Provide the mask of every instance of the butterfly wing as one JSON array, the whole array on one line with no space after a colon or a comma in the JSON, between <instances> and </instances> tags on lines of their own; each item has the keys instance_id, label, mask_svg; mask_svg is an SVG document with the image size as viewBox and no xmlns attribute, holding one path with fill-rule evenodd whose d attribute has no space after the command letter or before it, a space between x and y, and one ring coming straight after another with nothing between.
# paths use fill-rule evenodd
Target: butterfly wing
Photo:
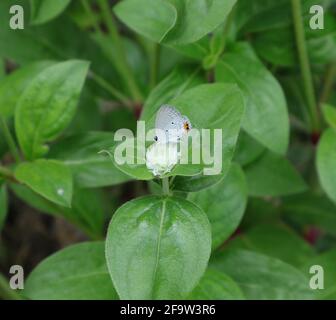
<instances>
[{"instance_id":1,"label":"butterfly wing","mask_svg":"<svg viewBox=\"0 0 336 320\"><path fill-rule=\"evenodd\" d=\"M157 113L156 117L155 126L158 129L164 130L169 129L178 129L181 122L183 118L180 112L175 109L174 107L168 105L164 105L162 106L161 106Z\"/></svg>"},{"instance_id":2,"label":"butterfly wing","mask_svg":"<svg viewBox=\"0 0 336 320\"><path fill-rule=\"evenodd\" d=\"M184 118L179 111L177 111L174 107L167 105L162 105L158 111L156 117L155 125L156 129L164 131L166 135L166 139L169 141L174 142L178 141L181 137L183 133L183 128Z\"/></svg>"}]
</instances>

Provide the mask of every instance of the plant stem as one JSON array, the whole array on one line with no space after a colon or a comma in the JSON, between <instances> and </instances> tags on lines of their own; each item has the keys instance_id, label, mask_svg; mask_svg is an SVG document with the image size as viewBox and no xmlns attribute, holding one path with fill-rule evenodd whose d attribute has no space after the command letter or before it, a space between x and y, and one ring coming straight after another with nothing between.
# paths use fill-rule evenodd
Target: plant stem
<instances>
[{"instance_id":1,"label":"plant stem","mask_svg":"<svg viewBox=\"0 0 336 320\"><path fill-rule=\"evenodd\" d=\"M302 19L302 15L301 0L291 0L294 25L298 54L303 81L305 94L310 114L311 120L311 127L314 132L318 132L320 128L319 117L315 95L314 88L310 66L307 50L305 39L304 28Z\"/></svg>"},{"instance_id":2,"label":"plant stem","mask_svg":"<svg viewBox=\"0 0 336 320\"><path fill-rule=\"evenodd\" d=\"M89 0L81 0L82 5L86 13L90 18L93 26L95 30L97 33L101 33L101 30L97 21L95 14L92 12L90 4L88 1Z\"/></svg>"},{"instance_id":3,"label":"plant stem","mask_svg":"<svg viewBox=\"0 0 336 320\"><path fill-rule=\"evenodd\" d=\"M6 119L5 121L4 117L0 116L0 123L2 131L3 131L4 137L6 141L12 155L17 163L21 161L19 152L14 139L12 136L7 124Z\"/></svg>"},{"instance_id":4,"label":"plant stem","mask_svg":"<svg viewBox=\"0 0 336 320\"><path fill-rule=\"evenodd\" d=\"M224 41L222 49L220 53L220 55L223 54L224 51L227 44L227 38L229 34L232 24L236 8L236 5L234 5L234 6L227 17L224 27L223 32Z\"/></svg>"},{"instance_id":5,"label":"plant stem","mask_svg":"<svg viewBox=\"0 0 336 320\"><path fill-rule=\"evenodd\" d=\"M8 169L8 168L1 165L0 166L0 177L2 177L4 179L14 183L18 183L18 182L15 177L12 171Z\"/></svg>"},{"instance_id":6,"label":"plant stem","mask_svg":"<svg viewBox=\"0 0 336 320\"><path fill-rule=\"evenodd\" d=\"M169 178L167 177L163 178L162 179L162 190L164 195L169 195L170 192L169 187Z\"/></svg>"},{"instance_id":7,"label":"plant stem","mask_svg":"<svg viewBox=\"0 0 336 320\"><path fill-rule=\"evenodd\" d=\"M324 84L320 98L319 103L320 107L321 107L323 103L327 102L331 92L336 75L336 61L329 66L325 77Z\"/></svg>"},{"instance_id":8,"label":"plant stem","mask_svg":"<svg viewBox=\"0 0 336 320\"><path fill-rule=\"evenodd\" d=\"M128 97L114 87L104 79L93 72L91 70L90 75L91 79L95 81L100 87L104 89L126 106L128 107L132 107L132 104Z\"/></svg>"},{"instance_id":9,"label":"plant stem","mask_svg":"<svg viewBox=\"0 0 336 320\"><path fill-rule=\"evenodd\" d=\"M10 180L14 179L14 177L12 173L9 169L5 167L0 165L0 177L2 177L6 179L10 179Z\"/></svg>"},{"instance_id":10,"label":"plant stem","mask_svg":"<svg viewBox=\"0 0 336 320\"><path fill-rule=\"evenodd\" d=\"M115 67L117 68L120 75L123 79L128 87L133 99L138 103L143 101L142 95L135 80L133 73L127 61L126 57L126 53L123 46L122 40L120 36L113 16L110 11L110 7L107 0L98 0L98 3L101 9L102 15L107 27L109 31L110 36L115 46Z\"/></svg>"},{"instance_id":11,"label":"plant stem","mask_svg":"<svg viewBox=\"0 0 336 320\"><path fill-rule=\"evenodd\" d=\"M0 275L0 297L5 300L22 300L23 298L14 290L9 287L9 283L7 279L1 274Z\"/></svg>"}]
</instances>

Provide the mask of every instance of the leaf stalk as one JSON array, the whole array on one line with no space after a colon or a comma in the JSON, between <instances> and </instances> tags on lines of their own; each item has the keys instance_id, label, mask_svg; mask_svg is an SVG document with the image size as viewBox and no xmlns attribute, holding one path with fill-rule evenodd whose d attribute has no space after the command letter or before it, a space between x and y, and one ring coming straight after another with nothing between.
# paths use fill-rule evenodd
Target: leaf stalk
<instances>
[{"instance_id":1,"label":"leaf stalk","mask_svg":"<svg viewBox=\"0 0 336 320\"><path fill-rule=\"evenodd\" d=\"M313 132L319 132L320 128L319 117L314 89L314 87L310 65L306 44L305 37L304 28L302 18L302 9L300 0L291 0L292 8L293 19L297 49L300 66L303 82L307 105L309 109L311 124L311 128Z\"/></svg>"}]
</instances>

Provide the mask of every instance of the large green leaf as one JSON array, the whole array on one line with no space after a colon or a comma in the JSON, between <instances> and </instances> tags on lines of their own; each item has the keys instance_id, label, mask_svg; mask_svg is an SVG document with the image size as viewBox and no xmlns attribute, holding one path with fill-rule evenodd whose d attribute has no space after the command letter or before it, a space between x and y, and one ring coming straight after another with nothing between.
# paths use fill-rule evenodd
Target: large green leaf
<instances>
[{"instance_id":1,"label":"large green leaf","mask_svg":"<svg viewBox=\"0 0 336 320\"><path fill-rule=\"evenodd\" d=\"M170 45L169 48L173 49L175 52L183 56L195 61L202 62L204 58L208 56L211 53L209 43L209 38L208 36L204 36L204 37L197 41L192 43L186 44L176 45ZM217 29L221 29L220 27Z\"/></svg>"},{"instance_id":2,"label":"large green leaf","mask_svg":"<svg viewBox=\"0 0 336 320\"><path fill-rule=\"evenodd\" d=\"M220 173L225 174L229 168L236 143L244 110L244 102L241 92L237 86L232 84L207 84L200 85L186 91L180 95L167 102L189 118L194 128L201 129L222 129L222 149L217 151L221 152L222 161ZM214 164L206 164L201 160L201 164L191 164L191 143L189 143L189 162L186 164L177 164L169 175L179 175L190 176L200 174L204 168L212 168ZM145 164L133 165L125 164L118 167L125 172L139 179L150 179L154 177L148 170ZM152 115L142 119L146 121L146 130L154 129L156 113ZM206 143L203 146L213 150L214 143L209 141L210 145ZM200 148L194 151L199 152ZM142 157L143 162L145 157Z\"/></svg>"},{"instance_id":3,"label":"large green leaf","mask_svg":"<svg viewBox=\"0 0 336 320\"><path fill-rule=\"evenodd\" d=\"M175 25L177 17L176 9L168 1L162 0L125 0L122 1L114 7L114 11L120 20L126 24L130 28L153 41L157 42L161 42L169 31Z\"/></svg>"},{"instance_id":4,"label":"large green leaf","mask_svg":"<svg viewBox=\"0 0 336 320\"><path fill-rule=\"evenodd\" d=\"M306 241L290 229L282 225L268 224L259 224L247 232L241 234L229 244L230 248L241 248L256 251L281 260L296 267L299 267L306 261L314 255L314 250Z\"/></svg>"},{"instance_id":5,"label":"large green leaf","mask_svg":"<svg viewBox=\"0 0 336 320\"><path fill-rule=\"evenodd\" d=\"M314 290L316 293L317 299L325 300L327 299L336 300L336 272L335 274L336 267L336 250L332 249L312 258L305 263L301 268L302 271L312 277L317 273L310 273L311 267L315 265L323 267L323 281L324 289L318 289Z\"/></svg>"},{"instance_id":6,"label":"large green leaf","mask_svg":"<svg viewBox=\"0 0 336 320\"><path fill-rule=\"evenodd\" d=\"M277 153L285 154L288 145L289 137L289 121L285 98L281 87L274 76L265 68L261 62L248 56L244 53L233 52L224 55L222 59L216 67L216 77L217 81L222 82L235 83L239 85L246 97L247 102L245 114L243 121L243 127L251 136L271 150Z\"/></svg>"},{"instance_id":7,"label":"large green leaf","mask_svg":"<svg viewBox=\"0 0 336 320\"><path fill-rule=\"evenodd\" d=\"M256 0L252 1L248 0L239 0L237 7L235 19L239 28L242 28L242 31L247 33L256 32L262 32L266 30L273 30L276 35L279 27L286 27L291 25L293 20L292 17L292 10L291 6L287 0ZM323 7L325 11L328 9L334 0L301 0L302 8L302 14L303 18L311 18L310 8L314 5L319 5ZM309 27L309 23L304 25Z\"/></svg>"},{"instance_id":8,"label":"large green leaf","mask_svg":"<svg viewBox=\"0 0 336 320\"><path fill-rule=\"evenodd\" d=\"M275 65L295 67L297 64L297 56L295 44L295 37L292 26L286 26L276 29L272 29L259 33L254 37L253 44L256 50L261 57L267 61ZM324 28L314 30L310 29L309 22L311 15L304 20L306 44L310 60L313 64L325 64L334 61L336 57L335 51L336 47L336 18L330 13L324 13Z\"/></svg>"},{"instance_id":9,"label":"large green leaf","mask_svg":"<svg viewBox=\"0 0 336 320\"><path fill-rule=\"evenodd\" d=\"M0 233L6 218L8 207L7 190L5 184L2 184L0 180Z\"/></svg>"},{"instance_id":10,"label":"large green leaf","mask_svg":"<svg viewBox=\"0 0 336 320\"><path fill-rule=\"evenodd\" d=\"M77 104L85 79L88 69L88 62L72 60L65 62L59 63L47 68L36 76L26 88L18 102L15 117L15 128L20 145L25 156L30 160L41 156L47 152L48 148L45 143L55 139L70 122L75 113Z\"/></svg>"},{"instance_id":11,"label":"large green leaf","mask_svg":"<svg viewBox=\"0 0 336 320\"><path fill-rule=\"evenodd\" d=\"M3 79L0 83L0 115L5 116L12 116L15 111L16 104L27 85L32 81L34 77L44 69L52 65L54 63L50 61L39 61L26 66L19 69Z\"/></svg>"},{"instance_id":12,"label":"large green leaf","mask_svg":"<svg viewBox=\"0 0 336 320\"><path fill-rule=\"evenodd\" d=\"M187 90L195 86L204 82L200 75L200 71L201 70L185 66L177 67L154 88L149 95L145 102L141 115L141 120L146 120L152 117L160 107L161 105L166 104L171 100L176 97L180 95Z\"/></svg>"},{"instance_id":13,"label":"large green leaf","mask_svg":"<svg viewBox=\"0 0 336 320\"><path fill-rule=\"evenodd\" d=\"M261 156L263 152L265 149L265 147L259 143L249 135L242 130L239 135L238 142L237 140L237 145L234 157L234 161L238 162L241 166L244 166L249 164L254 161L260 156Z\"/></svg>"},{"instance_id":14,"label":"large green leaf","mask_svg":"<svg viewBox=\"0 0 336 320\"><path fill-rule=\"evenodd\" d=\"M241 225L242 230L247 230L253 227L263 223L277 223L279 222L281 207L277 203L277 202L272 199L266 198L249 198L247 207Z\"/></svg>"},{"instance_id":15,"label":"large green leaf","mask_svg":"<svg viewBox=\"0 0 336 320\"><path fill-rule=\"evenodd\" d=\"M33 162L20 163L15 170L15 178L22 183L26 184L27 186L47 199L59 205L69 207L71 206L72 193L73 185L71 172L65 165L58 161L52 160L39 159Z\"/></svg>"},{"instance_id":16,"label":"large green leaf","mask_svg":"<svg viewBox=\"0 0 336 320\"><path fill-rule=\"evenodd\" d=\"M199 174L201 175L189 176L176 176L173 181L172 188L179 191L186 192L196 192L210 187L218 183L224 178L224 174L212 175L207 175Z\"/></svg>"},{"instance_id":17,"label":"large green leaf","mask_svg":"<svg viewBox=\"0 0 336 320\"><path fill-rule=\"evenodd\" d=\"M285 158L279 155L269 152L264 152L264 154L255 161L244 168L247 180L250 195L255 196L278 196L299 193L305 191L307 187L305 182L290 162Z\"/></svg>"},{"instance_id":18,"label":"large green leaf","mask_svg":"<svg viewBox=\"0 0 336 320\"><path fill-rule=\"evenodd\" d=\"M240 35L253 33L252 42L259 55L268 61L276 65L296 67L297 61L295 43L295 35L293 31L293 24L292 9L287 0L256 0L252 1L246 0L240 0L237 5L234 20L236 28L240 30ZM334 49L336 42L334 17L327 11L334 0L302 0L302 18L304 22L306 43L310 59L313 63L321 64L333 60L335 56ZM324 29L311 30L310 26L310 20L314 14L310 14L310 8L314 5L321 5L324 9Z\"/></svg>"},{"instance_id":19,"label":"large green leaf","mask_svg":"<svg viewBox=\"0 0 336 320\"><path fill-rule=\"evenodd\" d=\"M188 299L193 300L239 300L244 299L244 295L238 285L229 277L225 274L216 270L211 269L207 269L205 273L198 284L189 296Z\"/></svg>"},{"instance_id":20,"label":"large green leaf","mask_svg":"<svg viewBox=\"0 0 336 320\"><path fill-rule=\"evenodd\" d=\"M0 47L0 56L11 60L23 66L34 61L41 60L85 59L93 62L92 68L98 71L106 71L102 74L111 75L108 79L113 81L114 71L106 67L108 61L103 55L99 48L90 38L90 34L82 32L71 22L69 16L64 15L48 23L41 26L32 26L27 23L29 12L29 1L25 0L16 0L15 4L22 6L25 13L25 22L24 29L14 31L10 28L9 21L12 16L9 12L10 8L13 4L13 0L1 0L0 5L0 43L6 43ZM116 85L119 83L114 81Z\"/></svg>"},{"instance_id":21,"label":"large green leaf","mask_svg":"<svg viewBox=\"0 0 336 320\"><path fill-rule=\"evenodd\" d=\"M60 160L70 168L73 174L75 183L82 187L100 187L118 184L129 180L130 178L118 170L115 166L113 160L108 157L98 154L100 151L110 149L115 143L113 138L115 134L106 132L88 132L84 134L75 134L59 141L51 147L47 157Z\"/></svg>"},{"instance_id":22,"label":"large green leaf","mask_svg":"<svg viewBox=\"0 0 336 320\"><path fill-rule=\"evenodd\" d=\"M323 134L318 146L317 155L317 168L319 177L322 187L332 201L336 202L336 131L332 129L327 129Z\"/></svg>"},{"instance_id":23,"label":"large green leaf","mask_svg":"<svg viewBox=\"0 0 336 320\"><path fill-rule=\"evenodd\" d=\"M30 299L39 300L70 300L83 299L88 300L109 299L116 300L118 297L109 276L104 256L104 242L85 242L87 243L76 244L66 248L50 256L41 262L32 272L27 279L23 294Z\"/></svg>"},{"instance_id":24,"label":"large green leaf","mask_svg":"<svg viewBox=\"0 0 336 320\"><path fill-rule=\"evenodd\" d=\"M291 21L290 8L288 0L280 0L276 1L272 0L256 0L252 1L248 0L239 0L236 7L235 15L234 20L236 25L238 29L242 29L242 32L252 32L261 31L266 28L269 29L283 25L288 25Z\"/></svg>"},{"instance_id":25,"label":"large green leaf","mask_svg":"<svg viewBox=\"0 0 336 320\"><path fill-rule=\"evenodd\" d=\"M200 39L216 29L221 24L225 21L232 8L236 2L236 0L214 0L210 1L198 0L167 0L167 2L173 4L177 11L177 22L164 39L164 42L170 44L182 44L194 42Z\"/></svg>"},{"instance_id":26,"label":"large green leaf","mask_svg":"<svg viewBox=\"0 0 336 320\"><path fill-rule=\"evenodd\" d=\"M60 14L64 11L71 1L72 0L30 0L31 12L31 24L37 25L38 24L42 24L54 18Z\"/></svg>"},{"instance_id":27,"label":"large green leaf","mask_svg":"<svg viewBox=\"0 0 336 320\"><path fill-rule=\"evenodd\" d=\"M210 266L229 275L241 288L247 299L259 300L262 299L284 299L288 300L299 299L314 299L314 292L309 287L309 283L308 274L301 273L298 269L279 260L262 254L244 250L228 250L217 254L210 262Z\"/></svg>"},{"instance_id":28,"label":"large green leaf","mask_svg":"<svg viewBox=\"0 0 336 320\"><path fill-rule=\"evenodd\" d=\"M269 62L277 66L281 66L288 67L295 65L297 63L297 59L294 45L295 41L295 36L293 32L292 28L281 28L275 31L271 30L259 33L255 37L253 44L254 48L259 56Z\"/></svg>"},{"instance_id":29,"label":"large green leaf","mask_svg":"<svg viewBox=\"0 0 336 320\"><path fill-rule=\"evenodd\" d=\"M238 226L243 216L246 207L247 199L247 187L243 171L241 170L239 166L234 164L225 178L215 185L205 190L195 193L189 194L189 199L201 207L208 216L212 230L212 247L216 248L224 242L235 230Z\"/></svg>"},{"instance_id":30,"label":"large green leaf","mask_svg":"<svg viewBox=\"0 0 336 320\"><path fill-rule=\"evenodd\" d=\"M303 227L311 226L316 226L321 228L325 231L331 234L336 235L336 205L325 196L323 195L314 194L313 192L307 192L302 194L288 197L284 198L284 208L283 213L284 217L290 221Z\"/></svg>"},{"instance_id":31,"label":"large green leaf","mask_svg":"<svg viewBox=\"0 0 336 320\"><path fill-rule=\"evenodd\" d=\"M109 226L106 243L106 252L107 264L116 289L121 299L176 299L185 298L195 286L205 271L210 254L211 246L211 235L209 222L204 212L192 203L181 198L169 197L148 196L128 202L118 209L114 215Z\"/></svg>"},{"instance_id":32,"label":"large green leaf","mask_svg":"<svg viewBox=\"0 0 336 320\"><path fill-rule=\"evenodd\" d=\"M162 42L170 44L182 44L194 42L200 39L224 22L236 1L237 0L213 0L211 1L197 0L125 0L114 6L114 11L120 20L133 30L150 39L156 42Z\"/></svg>"},{"instance_id":33,"label":"large green leaf","mask_svg":"<svg viewBox=\"0 0 336 320\"><path fill-rule=\"evenodd\" d=\"M221 173L226 174L230 166L240 129L241 122L244 112L244 104L243 97L240 90L236 85L228 84L205 84L193 88L178 96L168 103L177 108L184 115L188 116L194 128L201 129L222 129L222 162ZM172 173L184 175L188 171L191 176L190 172L199 173L199 165L187 164L189 165L177 165ZM201 162L201 168L210 167ZM154 123L154 116L148 123ZM209 148L213 147L213 142Z\"/></svg>"}]
</instances>

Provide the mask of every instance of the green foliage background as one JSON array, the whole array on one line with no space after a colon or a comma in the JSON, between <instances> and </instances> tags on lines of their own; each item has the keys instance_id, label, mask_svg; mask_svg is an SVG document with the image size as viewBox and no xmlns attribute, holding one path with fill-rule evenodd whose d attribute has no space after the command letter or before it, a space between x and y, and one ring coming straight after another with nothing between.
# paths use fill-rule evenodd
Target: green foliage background
<instances>
[{"instance_id":1,"label":"green foliage background","mask_svg":"<svg viewBox=\"0 0 336 320\"><path fill-rule=\"evenodd\" d=\"M64 219L82 233L84 242L53 250L57 252L41 259L26 279L24 291L12 294L1 274L0 293L3 298L50 299L336 299L336 293L336 51L336 0L124 0L118 1L96 0L0 0L0 231L4 231L17 216L12 211L18 201L24 202L23 210L33 209L41 213ZM121 127L135 131L137 119L145 120L152 127L158 107L168 102L190 118L194 128L223 128L223 171L217 176L202 176L203 165L177 165L169 175L169 194L160 179L155 179L144 165L120 165L97 152L115 148L114 132ZM24 30L14 30L9 27L10 7L15 4L24 8ZM323 5L325 29L312 30L309 26L311 5ZM317 264L324 268L324 290L310 289L310 267ZM4 266L8 251L4 242L0 247L0 265Z\"/></svg>"}]
</instances>

